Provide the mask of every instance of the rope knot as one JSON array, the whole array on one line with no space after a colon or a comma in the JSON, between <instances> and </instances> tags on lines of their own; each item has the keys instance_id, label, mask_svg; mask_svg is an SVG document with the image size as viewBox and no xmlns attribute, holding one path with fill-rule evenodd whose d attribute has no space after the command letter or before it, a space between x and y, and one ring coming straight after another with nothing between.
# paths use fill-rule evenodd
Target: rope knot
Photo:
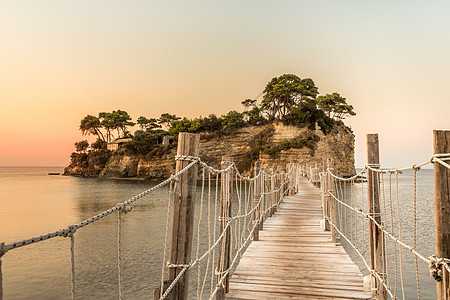
<instances>
[{"instance_id":1,"label":"rope knot","mask_svg":"<svg viewBox=\"0 0 450 300\"><path fill-rule=\"evenodd\" d=\"M380 168L380 164L367 164L367 167L372 168Z\"/></svg>"},{"instance_id":2,"label":"rope knot","mask_svg":"<svg viewBox=\"0 0 450 300\"><path fill-rule=\"evenodd\" d=\"M171 175L169 179L171 181L175 182L179 182L179 180L178 176L172 175Z\"/></svg>"},{"instance_id":3,"label":"rope knot","mask_svg":"<svg viewBox=\"0 0 450 300\"><path fill-rule=\"evenodd\" d=\"M4 242L0 243L0 258L5 254L7 253L8 249L6 247Z\"/></svg>"},{"instance_id":4,"label":"rope knot","mask_svg":"<svg viewBox=\"0 0 450 300\"><path fill-rule=\"evenodd\" d=\"M419 167L415 165L413 165L412 168L414 171L418 171L422 168L419 166Z\"/></svg>"},{"instance_id":5,"label":"rope knot","mask_svg":"<svg viewBox=\"0 0 450 300\"><path fill-rule=\"evenodd\" d=\"M429 257L429 270L430 276L434 278L437 282L441 282L442 280L442 269L441 271L442 263L442 259L437 257L436 255L431 255L433 256Z\"/></svg>"},{"instance_id":6,"label":"rope knot","mask_svg":"<svg viewBox=\"0 0 450 300\"><path fill-rule=\"evenodd\" d=\"M125 213L131 212L132 208L131 206L128 206L123 203L118 203L116 206L120 212Z\"/></svg>"},{"instance_id":7,"label":"rope knot","mask_svg":"<svg viewBox=\"0 0 450 300\"><path fill-rule=\"evenodd\" d=\"M188 161L197 161L197 162L199 161L199 157L190 156L186 155L176 155L175 158L175 160Z\"/></svg>"},{"instance_id":8,"label":"rope knot","mask_svg":"<svg viewBox=\"0 0 450 300\"><path fill-rule=\"evenodd\" d=\"M70 225L65 229L65 233L61 236L66 237L72 237L77 230L77 229L74 225Z\"/></svg>"}]
</instances>

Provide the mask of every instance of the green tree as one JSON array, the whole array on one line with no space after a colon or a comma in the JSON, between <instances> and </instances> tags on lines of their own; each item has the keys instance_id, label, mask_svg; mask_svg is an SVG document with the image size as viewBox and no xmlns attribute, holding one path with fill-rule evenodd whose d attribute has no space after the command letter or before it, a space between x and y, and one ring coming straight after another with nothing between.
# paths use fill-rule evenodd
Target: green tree
<instances>
[{"instance_id":1,"label":"green tree","mask_svg":"<svg viewBox=\"0 0 450 300\"><path fill-rule=\"evenodd\" d=\"M252 99L246 99L240 103L245 107L245 111L246 110L250 109L250 107L257 107L256 102L258 101L255 99L256 100Z\"/></svg>"},{"instance_id":2,"label":"green tree","mask_svg":"<svg viewBox=\"0 0 450 300\"><path fill-rule=\"evenodd\" d=\"M76 142L74 143L75 147L75 149L76 151L82 153L80 152L85 153L87 149L89 146L89 144L87 140L83 140L83 141Z\"/></svg>"},{"instance_id":3,"label":"green tree","mask_svg":"<svg viewBox=\"0 0 450 300\"><path fill-rule=\"evenodd\" d=\"M264 94L262 104L262 108L267 114L270 121L277 119L280 119L291 111L292 106L301 108L304 102L316 98L318 93L318 89L311 78L302 79L295 75L291 74L285 74L281 76L273 78L266 86L264 90Z\"/></svg>"},{"instance_id":4,"label":"green tree","mask_svg":"<svg viewBox=\"0 0 450 300\"><path fill-rule=\"evenodd\" d=\"M136 153L141 154L146 154L148 153L157 147L158 147L158 142L160 134L159 133L155 133L143 131L141 130L137 130L134 135L133 139L130 141L124 144L124 147L133 151Z\"/></svg>"},{"instance_id":5,"label":"green tree","mask_svg":"<svg viewBox=\"0 0 450 300\"><path fill-rule=\"evenodd\" d=\"M105 128L106 134L106 142L111 142L114 137L112 133L115 127L114 121L111 113L105 112L100 112L99 115L99 119L103 128Z\"/></svg>"},{"instance_id":6,"label":"green tree","mask_svg":"<svg viewBox=\"0 0 450 300\"><path fill-rule=\"evenodd\" d=\"M230 111L230 112L223 116L222 117L222 129L223 133L227 134L231 134L235 132L238 129L244 126L245 124L243 114L240 113L236 111Z\"/></svg>"},{"instance_id":7,"label":"green tree","mask_svg":"<svg viewBox=\"0 0 450 300\"><path fill-rule=\"evenodd\" d=\"M136 125L131 120L131 118L127 112L122 110L118 110L110 113L104 112L99 113L99 117L101 121L102 126L105 128L108 142L112 140L113 136L112 131L117 129L117 137L124 137L130 134L128 130L127 127Z\"/></svg>"},{"instance_id":8,"label":"green tree","mask_svg":"<svg viewBox=\"0 0 450 300\"><path fill-rule=\"evenodd\" d=\"M204 118L203 121L203 126L204 130L211 132L217 131L220 130L222 126L221 122L221 118L219 118L214 114L210 114L209 116Z\"/></svg>"},{"instance_id":9,"label":"green tree","mask_svg":"<svg viewBox=\"0 0 450 300\"><path fill-rule=\"evenodd\" d=\"M323 132L326 134L331 131L334 124L333 119L327 116L323 111L318 108L314 99L312 99L304 102L302 107L300 108L296 106L292 108L290 112L284 116L282 120L283 124L288 125L292 125L302 127L307 127L312 130L316 130L316 124L318 124Z\"/></svg>"},{"instance_id":10,"label":"green tree","mask_svg":"<svg viewBox=\"0 0 450 300\"><path fill-rule=\"evenodd\" d=\"M107 143L104 141L100 139L98 139L93 143L92 142L91 147L96 150L105 149L107 148Z\"/></svg>"},{"instance_id":11,"label":"green tree","mask_svg":"<svg viewBox=\"0 0 450 300\"><path fill-rule=\"evenodd\" d=\"M172 115L168 113L163 113L157 121L158 121L158 124L162 125L166 130L170 130L168 129L172 126L172 122L176 121L181 120L181 118L176 116L177 115Z\"/></svg>"},{"instance_id":12,"label":"green tree","mask_svg":"<svg viewBox=\"0 0 450 300\"><path fill-rule=\"evenodd\" d=\"M122 136L126 136L129 132L127 128L127 127L131 127L135 125L135 123L131 121L132 119L126 111L118 110L112 112L112 116L114 121L115 127L117 131L119 137L121 136L121 132L122 132Z\"/></svg>"},{"instance_id":13,"label":"green tree","mask_svg":"<svg viewBox=\"0 0 450 300\"><path fill-rule=\"evenodd\" d=\"M150 123L150 120L143 116L140 116L137 120L136 124L137 123L140 126L141 130L145 130L147 126L148 123Z\"/></svg>"},{"instance_id":14,"label":"green tree","mask_svg":"<svg viewBox=\"0 0 450 300\"><path fill-rule=\"evenodd\" d=\"M177 120L173 120L170 127L169 132L171 135L175 135L179 133L180 132L191 132L189 131L192 126L192 121L185 117L183 119Z\"/></svg>"},{"instance_id":15,"label":"green tree","mask_svg":"<svg viewBox=\"0 0 450 300\"><path fill-rule=\"evenodd\" d=\"M262 125L266 123L267 123L267 121L262 115L262 109L256 106L250 110L243 113L244 117L244 121L245 120L247 124L252 125Z\"/></svg>"},{"instance_id":16,"label":"green tree","mask_svg":"<svg viewBox=\"0 0 450 300\"><path fill-rule=\"evenodd\" d=\"M328 117L341 120L347 117L356 115L353 109L353 106L348 104L345 98L341 96L341 95L337 93L329 94L317 97L317 104L320 109L323 110Z\"/></svg>"},{"instance_id":17,"label":"green tree","mask_svg":"<svg viewBox=\"0 0 450 300\"><path fill-rule=\"evenodd\" d=\"M101 122L99 118L91 115L87 115L81 120L79 128L81 131L83 136L84 135L95 135L100 139L104 141L105 141L105 138L101 131L102 126Z\"/></svg>"},{"instance_id":18,"label":"green tree","mask_svg":"<svg viewBox=\"0 0 450 300\"><path fill-rule=\"evenodd\" d=\"M138 123L141 129L142 130L151 131L158 128L162 128L160 127L162 126L157 123L157 119L153 118L147 119L146 117L140 116L137 120L137 125Z\"/></svg>"}]
</instances>

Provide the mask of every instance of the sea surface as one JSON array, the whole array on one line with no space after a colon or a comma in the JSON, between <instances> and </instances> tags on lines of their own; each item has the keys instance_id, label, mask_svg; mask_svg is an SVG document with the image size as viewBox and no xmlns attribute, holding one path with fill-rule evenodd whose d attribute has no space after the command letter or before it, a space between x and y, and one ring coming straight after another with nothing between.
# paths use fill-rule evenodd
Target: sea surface
<instances>
[{"instance_id":1,"label":"sea surface","mask_svg":"<svg viewBox=\"0 0 450 300\"><path fill-rule=\"evenodd\" d=\"M64 167L0 167L0 242L11 243L61 229L80 222L114 206L157 184L153 182L60 176L49 176L48 172L62 172ZM122 259L122 276L124 299L137 299L152 298L155 289L160 283L167 212L168 188L164 187L137 201L133 206L133 210L123 218ZM71 289L70 238L57 237L53 239L9 251L2 259L4 299L71 299ZM117 250L117 215L115 213L76 231L75 239L76 294L79 299L118 299ZM434 254L433 170L420 170L417 179L417 249L427 255ZM413 172L405 172L399 179L399 192L400 214L404 239L412 244L413 188ZM405 250L402 254L403 272L406 299L417 299L416 279L413 256ZM419 272L421 299L435 299L435 284L428 274L428 267L423 263L419 263ZM388 243L388 259L390 283L394 287L394 249L392 243ZM350 195L355 192L354 201L358 202L356 194L368 186L356 183L353 187L345 187L347 200L352 201ZM343 211L341 220L354 221L348 212ZM363 265L353 253L352 256L363 270ZM383 199L389 203L387 188ZM397 285L401 285L398 271ZM390 183L384 178L385 188ZM402 298L400 286L397 295ZM199 186L198 196L202 193ZM398 218L394 211L393 217Z\"/></svg>"}]
</instances>

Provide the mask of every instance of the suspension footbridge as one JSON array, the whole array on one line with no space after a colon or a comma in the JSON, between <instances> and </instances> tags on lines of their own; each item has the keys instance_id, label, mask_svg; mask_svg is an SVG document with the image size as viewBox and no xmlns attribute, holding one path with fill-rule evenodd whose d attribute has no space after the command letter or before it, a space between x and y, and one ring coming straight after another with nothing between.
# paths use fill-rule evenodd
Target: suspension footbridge
<instances>
[{"instance_id":1,"label":"suspension footbridge","mask_svg":"<svg viewBox=\"0 0 450 300\"><path fill-rule=\"evenodd\" d=\"M350 258L341 245L332 242L331 231L324 231L320 224L323 219L321 195L320 189L312 184L306 177L300 177L297 184L298 193L293 196L285 196L276 213L264 222L264 230L260 232L258 241L253 241L242 257L230 280L230 289L226 297L230 299L262 299L266 298L281 299L369 299L368 295L363 292L363 277L359 269Z\"/></svg>"},{"instance_id":2,"label":"suspension footbridge","mask_svg":"<svg viewBox=\"0 0 450 300\"><path fill-rule=\"evenodd\" d=\"M221 167L217 169L205 163L198 157L199 135L180 133L178 143L175 174L159 184L84 221L47 234L11 243L0 243L0 300L3 300L4 283L2 257L14 250L59 237L70 238L70 246L67 250L70 266L72 299L79 298L77 281L78 275L75 257L78 231L113 214L117 216L117 298L126 299L123 280L124 260L122 252L124 219L130 214L134 203L164 187L168 189L167 212L164 239L154 243L162 243L164 249L161 259L160 277L152 283L155 299L367 299L410 299L412 294L430 299L429 295L421 294L421 283L425 280L420 270L430 271L427 279L436 282L437 299L449 299L450 227L450 131L434 131L434 155L426 161L406 168L384 169L380 168L378 135L367 135L368 164L354 177L341 178L334 169L332 159L324 158L323 165L308 166L291 163L281 170L266 170L256 163L253 176L243 176L230 157L223 156ZM435 177L435 218L436 251L426 254L418 246L417 206L421 200L417 192L417 175L425 165L433 165ZM411 171L411 213L406 221L399 207L406 204L399 201L399 177ZM370 276L369 294L364 294L361 271ZM410 276L405 265L412 261L414 284L409 283ZM412 232L411 238L407 238L406 232Z\"/></svg>"}]
</instances>

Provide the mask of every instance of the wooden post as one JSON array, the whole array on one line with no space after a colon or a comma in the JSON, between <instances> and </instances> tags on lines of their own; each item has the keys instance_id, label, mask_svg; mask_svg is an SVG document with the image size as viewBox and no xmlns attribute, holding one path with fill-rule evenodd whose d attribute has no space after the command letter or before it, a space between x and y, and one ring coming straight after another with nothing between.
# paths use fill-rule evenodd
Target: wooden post
<instances>
[{"instance_id":1,"label":"wooden post","mask_svg":"<svg viewBox=\"0 0 450 300\"><path fill-rule=\"evenodd\" d=\"M384 238L383 233L379 227L375 225L373 221L369 219L369 238L370 252L371 268L377 272L385 281L386 279L385 275L386 272L384 252ZM378 173L370 170L368 170L368 190L369 212L378 224L381 224L380 203L380 179ZM380 161L379 160L379 143L378 134L367 134L367 157L368 165L374 168L379 168ZM387 292L382 283L375 277L376 293L377 299L387 299Z\"/></svg>"},{"instance_id":2,"label":"wooden post","mask_svg":"<svg viewBox=\"0 0 450 300\"><path fill-rule=\"evenodd\" d=\"M233 171L232 168L229 172L221 173L221 188L220 211L220 219L219 234L221 234L226 226L228 221L231 217L233 186ZM219 272L223 272L229 268L231 260L231 227L228 227L224 235L223 239L219 241L218 254L217 269ZM225 299L225 295L229 290L229 274L227 274L223 283L224 289L221 285L216 295L216 299L220 300ZM229 167L232 162L232 158L224 156L223 155L221 165L222 169ZM220 273L217 277L217 282L221 279Z\"/></svg>"},{"instance_id":3,"label":"wooden post","mask_svg":"<svg viewBox=\"0 0 450 300\"><path fill-rule=\"evenodd\" d=\"M322 204L324 219L324 228L326 231L330 231L330 224L328 220L329 216L330 216L329 211L329 207L330 197L329 195L325 195L325 193L327 193L329 185L328 184L328 179L329 174L327 173L328 165L328 161L325 157L323 160L323 171L325 175L322 179L323 183L322 184Z\"/></svg>"},{"instance_id":4,"label":"wooden post","mask_svg":"<svg viewBox=\"0 0 450 300\"><path fill-rule=\"evenodd\" d=\"M332 224L334 224L337 226L336 202L332 196L329 196L328 209L329 207L329 218L331 222L330 226L332 241L332 243L337 243L337 231L335 227ZM330 174L328 177L328 190L330 194L335 195L335 182L334 178ZM329 170L330 168L333 172L333 163L331 159L330 160L329 158L327 163Z\"/></svg>"},{"instance_id":5,"label":"wooden post","mask_svg":"<svg viewBox=\"0 0 450 300\"><path fill-rule=\"evenodd\" d=\"M259 178L260 188L260 192L262 196L261 200L261 204L259 207L260 211L259 230L263 230L263 226L265 215L266 196L265 193L265 173L262 173L260 179Z\"/></svg>"},{"instance_id":6,"label":"wooden post","mask_svg":"<svg viewBox=\"0 0 450 300\"><path fill-rule=\"evenodd\" d=\"M287 179L288 181L288 189L287 194L288 196L292 196L293 195L294 177L293 172L294 174L293 165L294 164L290 163L287 166L288 177L289 176Z\"/></svg>"},{"instance_id":7,"label":"wooden post","mask_svg":"<svg viewBox=\"0 0 450 300\"><path fill-rule=\"evenodd\" d=\"M258 241L259 239L259 225L260 213L260 209L255 209L253 212L253 224L255 227L253 233L253 241ZM254 191L253 208L257 205L260 200L261 192L261 186L259 180L262 177L258 177L260 178L254 180ZM257 176L259 172L260 168L260 164L259 162L255 162L254 169L254 176Z\"/></svg>"},{"instance_id":8,"label":"wooden post","mask_svg":"<svg viewBox=\"0 0 450 300\"><path fill-rule=\"evenodd\" d=\"M318 164L316 163L315 163L314 179L314 183L317 187L319 184L318 168Z\"/></svg>"},{"instance_id":9,"label":"wooden post","mask_svg":"<svg viewBox=\"0 0 450 300\"><path fill-rule=\"evenodd\" d=\"M285 188L285 173L283 173L281 174L280 185L280 203L282 203L284 198Z\"/></svg>"},{"instance_id":10,"label":"wooden post","mask_svg":"<svg viewBox=\"0 0 450 300\"><path fill-rule=\"evenodd\" d=\"M274 191L276 190L275 183L275 176L272 176L270 179L271 186L270 191L271 189L270 200L271 198L270 205L271 206L269 216L271 217L274 213L276 210L277 197L277 193Z\"/></svg>"},{"instance_id":11,"label":"wooden post","mask_svg":"<svg viewBox=\"0 0 450 300\"><path fill-rule=\"evenodd\" d=\"M179 265L188 264L191 258L195 201L197 179L198 165L195 165L178 177L179 181L175 183L173 201L172 224L170 250L170 260L171 264ZM179 133L177 155L197 157L199 152L199 145L200 135L189 133ZM174 299L179 300L188 298L188 276L189 270L187 270L177 283L175 290L172 294ZM168 277L169 281L173 281L182 269L182 267L169 267ZM188 160L176 160L176 174L192 162Z\"/></svg>"},{"instance_id":12,"label":"wooden post","mask_svg":"<svg viewBox=\"0 0 450 300\"><path fill-rule=\"evenodd\" d=\"M280 196L279 183L280 185L280 178L279 174L274 178L275 186L275 187L278 191L274 194L275 196L274 211L273 211L274 213L277 212L279 198Z\"/></svg>"},{"instance_id":13,"label":"wooden post","mask_svg":"<svg viewBox=\"0 0 450 300\"><path fill-rule=\"evenodd\" d=\"M450 170L436 161L434 164L434 190L435 212L435 223L436 245L436 255L440 258L450 258ZM450 131L433 130L433 140L434 154L439 154L450 153ZM443 266L442 269L442 281L437 282L437 299L439 300L450 299L450 289L449 274Z\"/></svg>"},{"instance_id":14,"label":"wooden post","mask_svg":"<svg viewBox=\"0 0 450 300\"><path fill-rule=\"evenodd\" d=\"M0 254L0 300L3 300L3 286L2 269L2 257ZM4 244L3 242L2 244ZM1 244L0 246L2 246Z\"/></svg>"}]
</instances>

